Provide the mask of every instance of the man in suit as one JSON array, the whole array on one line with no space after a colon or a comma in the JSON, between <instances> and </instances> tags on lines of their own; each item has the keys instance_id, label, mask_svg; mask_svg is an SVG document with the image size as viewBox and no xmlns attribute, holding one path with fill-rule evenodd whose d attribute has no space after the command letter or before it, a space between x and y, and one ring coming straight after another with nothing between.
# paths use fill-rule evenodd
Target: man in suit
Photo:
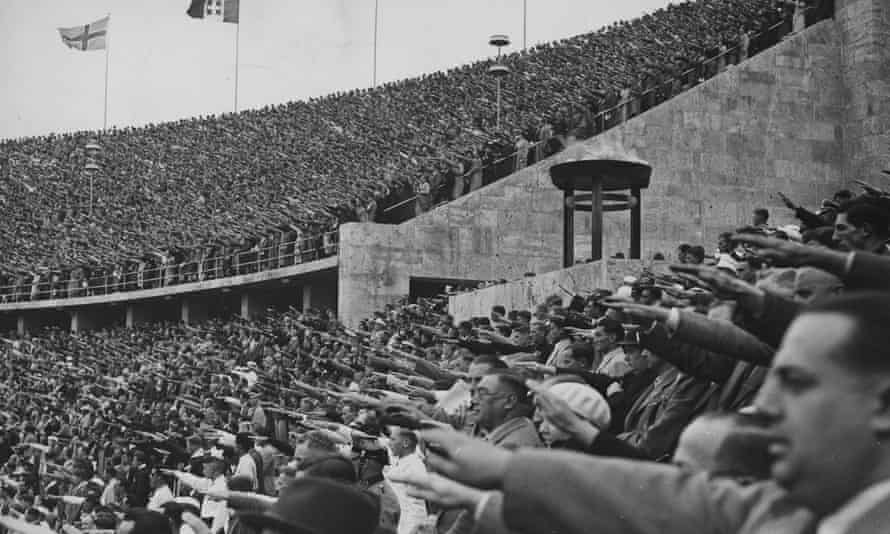
<instances>
[{"instance_id":1,"label":"man in suit","mask_svg":"<svg viewBox=\"0 0 890 534\"><path fill-rule=\"evenodd\" d=\"M542 447L543 443L540 439L536 428L530 417L534 410L525 385L521 377L504 370L493 370L481 378L477 385L473 387L470 414L470 418L475 420L476 435L480 435L489 443L507 449L516 449L520 447ZM447 510L440 516L437 526L437 532L444 534L465 534L473 531L473 516L465 511L454 514L454 510Z\"/></svg>"},{"instance_id":2,"label":"man in suit","mask_svg":"<svg viewBox=\"0 0 890 534\"><path fill-rule=\"evenodd\" d=\"M663 460L670 457L684 428L697 413L709 391L709 384L705 381L683 373L676 367L652 354L657 376L629 408L625 417L624 430L618 437L627 443L644 452L646 456L654 460Z\"/></svg>"},{"instance_id":3,"label":"man in suit","mask_svg":"<svg viewBox=\"0 0 890 534\"><path fill-rule=\"evenodd\" d=\"M890 294L860 293L827 300L807 308L791 323L754 405L770 442L771 481L744 486L671 467L553 452L520 451L515 453L492 447L456 433L427 430L422 437L437 444L428 461L431 469L478 488L499 489L504 493L489 493L474 504L479 518L500 517L517 532L585 533L595 524L598 533L711 532L729 533L804 532L859 534L885 532L890 520L890 379L890 329Z\"/></svg>"},{"instance_id":4,"label":"man in suit","mask_svg":"<svg viewBox=\"0 0 890 534\"><path fill-rule=\"evenodd\" d=\"M478 431L488 441L496 445L507 448L530 447L538 447L542 446L534 424L529 417L533 412L533 406L528 396L528 391L521 378L507 371L493 371L483 377L472 391L471 411Z\"/></svg>"}]
</instances>

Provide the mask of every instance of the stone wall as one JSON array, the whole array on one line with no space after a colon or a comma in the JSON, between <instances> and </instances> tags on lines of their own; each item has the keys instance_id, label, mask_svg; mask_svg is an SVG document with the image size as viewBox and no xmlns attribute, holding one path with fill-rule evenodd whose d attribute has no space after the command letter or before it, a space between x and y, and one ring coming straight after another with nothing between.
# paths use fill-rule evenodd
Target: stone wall
<instances>
[{"instance_id":1,"label":"stone wall","mask_svg":"<svg viewBox=\"0 0 890 534\"><path fill-rule=\"evenodd\" d=\"M603 288L613 290L620 286L624 277L629 275L638 276L643 269L649 269L655 272L667 272L667 262L651 262L643 260L617 260L609 259L579 265L569 268L517 280L483 289L456 295L449 298L449 312L458 321L480 316L488 316L493 305L499 304L510 310L532 309L551 295L560 295L567 304L571 293L586 293L596 288Z\"/></svg>"},{"instance_id":2,"label":"stone wall","mask_svg":"<svg viewBox=\"0 0 890 534\"><path fill-rule=\"evenodd\" d=\"M481 280L521 278L525 272L543 273L561 268L562 228L562 195L550 184L549 166L574 159L621 157L644 160L654 167L650 188L643 191L642 255L645 260L660 251L672 260L677 244L684 242L714 247L719 233L749 223L753 208L769 207L774 225L795 222L775 194L781 191L799 203L811 206L857 178L873 175L884 164L890 143L885 142L890 112L887 85L887 0L847 0L840 3L837 21L824 21L675 98L595 138L574 145L553 158L399 226L349 224L341 227L339 311L343 320L350 325L408 292L411 277ZM604 214L604 258L628 249L629 226L627 212ZM576 257L583 260L590 220L576 216ZM584 265L578 272L597 268Z\"/></svg>"},{"instance_id":3,"label":"stone wall","mask_svg":"<svg viewBox=\"0 0 890 534\"><path fill-rule=\"evenodd\" d=\"M815 206L843 184L844 155L841 123L844 113L844 94L840 69L841 49L840 35L834 21L825 21L787 40L641 116L590 141L592 152L598 144L612 151L622 150L653 165L651 187L643 193L642 250L645 258L659 251L672 258L677 244L685 242L713 247L719 234L749 223L753 208L767 207L775 224L795 222L776 194L781 191L801 204ZM626 250L629 224L625 215L606 217L604 229L604 255Z\"/></svg>"},{"instance_id":4,"label":"stone wall","mask_svg":"<svg viewBox=\"0 0 890 534\"><path fill-rule=\"evenodd\" d=\"M876 185L887 186L886 179L878 174L877 170L890 168L890 3L886 0L835 0L837 4L836 15L837 24L844 44L841 65L845 88L844 98L843 147L846 156L844 176L847 181L860 179Z\"/></svg>"}]
</instances>

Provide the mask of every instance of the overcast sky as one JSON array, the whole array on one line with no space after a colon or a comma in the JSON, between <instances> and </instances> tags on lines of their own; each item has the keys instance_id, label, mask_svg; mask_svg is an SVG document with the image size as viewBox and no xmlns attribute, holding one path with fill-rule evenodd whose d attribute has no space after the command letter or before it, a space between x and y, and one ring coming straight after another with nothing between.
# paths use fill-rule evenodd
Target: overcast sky
<instances>
[{"instance_id":1,"label":"overcast sky","mask_svg":"<svg viewBox=\"0 0 890 534\"><path fill-rule=\"evenodd\" d=\"M0 138L102 128L105 51L81 52L64 47L55 28L90 23L110 13L109 125L128 126L229 111L233 110L235 25L190 19L185 13L189 0L0 0ZM239 110L372 85L374 0L241 0ZM482 58L493 53L487 42L489 34L506 33L514 40L510 50L522 46L523 0L379 0L378 51L378 82L400 79ZM528 0L527 37L529 45L590 31L617 20L632 18L666 5L668 0Z\"/></svg>"}]
</instances>

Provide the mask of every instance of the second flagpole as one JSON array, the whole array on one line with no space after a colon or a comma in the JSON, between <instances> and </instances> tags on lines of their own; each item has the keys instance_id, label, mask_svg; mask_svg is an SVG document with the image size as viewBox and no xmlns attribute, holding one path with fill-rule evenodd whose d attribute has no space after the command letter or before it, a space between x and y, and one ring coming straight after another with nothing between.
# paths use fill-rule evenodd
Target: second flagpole
<instances>
[{"instance_id":1,"label":"second flagpole","mask_svg":"<svg viewBox=\"0 0 890 534\"><path fill-rule=\"evenodd\" d=\"M236 22L235 64L234 87L234 112L238 113L238 94L239 72L239 59L240 37L240 20Z\"/></svg>"},{"instance_id":2,"label":"second flagpole","mask_svg":"<svg viewBox=\"0 0 890 534\"><path fill-rule=\"evenodd\" d=\"M105 65L104 96L103 125L103 131L107 130L108 102L108 85L109 63L110 37L109 38L110 16L109 12L107 16L108 19L106 27L105 42L105 48L106 52Z\"/></svg>"}]
</instances>

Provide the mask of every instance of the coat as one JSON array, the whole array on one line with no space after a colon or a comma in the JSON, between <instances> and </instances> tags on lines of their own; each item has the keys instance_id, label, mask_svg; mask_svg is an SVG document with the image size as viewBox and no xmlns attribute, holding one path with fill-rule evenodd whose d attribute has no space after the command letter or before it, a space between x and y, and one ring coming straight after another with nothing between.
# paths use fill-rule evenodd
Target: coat
<instances>
[{"instance_id":1,"label":"coat","mask_svg":"<svg viewBox=\"0 0 890 534\"><path fill-rule=\"evenodd\" d=\"M502 519L505 526L519 533L587 534L594 531L598 534L656 534L705 532L715 534L812 534L817 520L809 511L789 502L783 490L770 481L743 487L732 480L711 478L705 473L689 473L673 466L615 459L605 459L564 452L542 451L518 451L508 464L504 481L502 501L495 493L478 512L478 532L499 532L487 527L492 520Z\"/></svg>"},{"instance_id":2,"label":"coat","mask_svg":"<svg viewBox=\"0 0 890 534\"><path fill-rule=\"evenodd\" d=\"M680 312L680 318L674 337L669 339L666 327L657 328L643 337L645 346L689 375L715 383L714 392L707 401L707 408L711 410L735 411L750 404L763 381L775 350L770 346L759 341L755 336L728 322L712 320L696 313Z\"/></svg>"},{"instance_id":3,"label":"coat","mask_svg":"<svg viewBox=\"0 0 890 534\"><path fill-rule=\"evenodd\" d=\"M673 452L684 428L697 414L699 409L703 404L703 400L710 392L709 383L680 372L676 367L671 366L657 377L630 408L625 419L625 432L618 436L633 446L645 452L650 459L658 460L669 457Z\"/></svg>"},{"instance_id":4,"label":"coat","mask_svg":"<svg viewBox=\"0 0 890 534\"><path fill-rule=\"evenodd\" d=\"M511 449L517 449L521 447L539 447L543 446L534 424L529 418L519 417L508 420L490 432L485 438L489 442L499 446ZM474 516L463 509L455 516L447 512L440 519L437 531L441 533L454 534L462 534L472 532L474 525Z\"/></svg>"}]
</instances>

